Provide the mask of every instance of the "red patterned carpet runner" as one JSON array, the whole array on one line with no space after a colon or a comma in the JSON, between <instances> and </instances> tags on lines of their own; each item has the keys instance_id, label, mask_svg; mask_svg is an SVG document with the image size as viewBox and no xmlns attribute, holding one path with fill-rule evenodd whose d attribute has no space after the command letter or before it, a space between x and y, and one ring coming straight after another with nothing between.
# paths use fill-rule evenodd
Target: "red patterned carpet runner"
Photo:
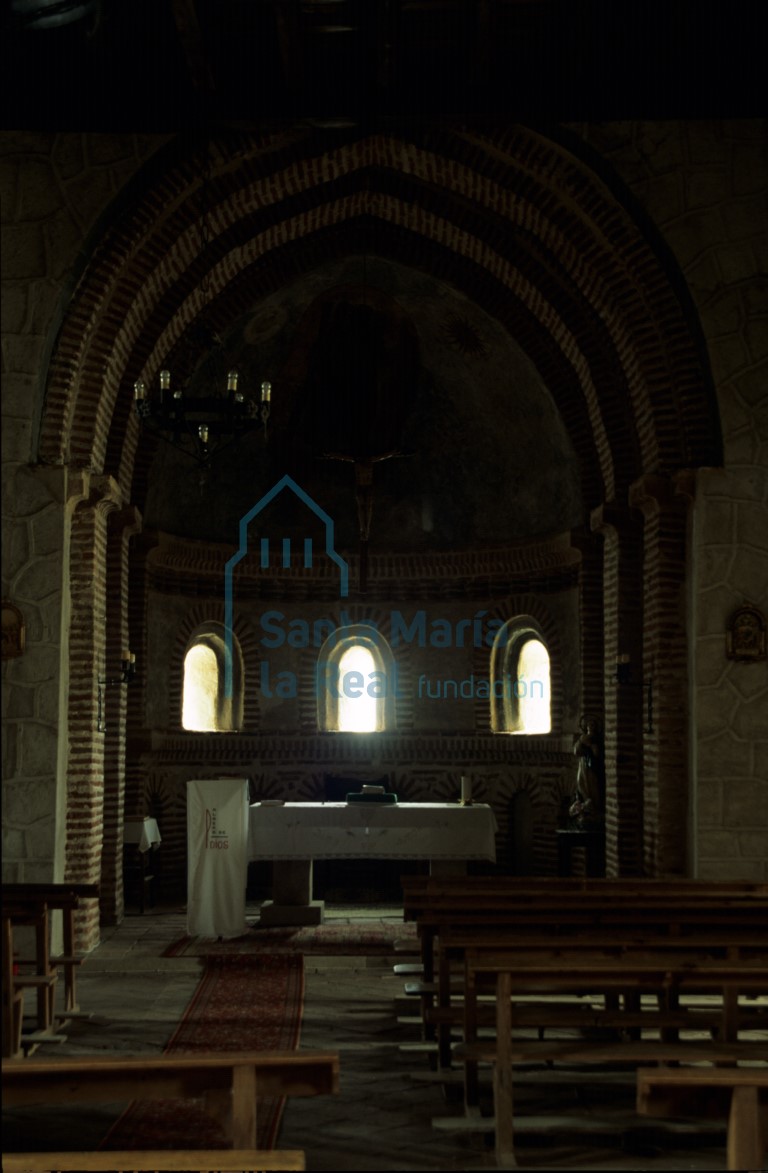
<instances>
[{"instance_id":1,"label":"red patterned carpet runner","mask_svg":"<svg viewBox=\"0 0 768 1173\"><path fill-rule=\"evenodd\" d=\"M299 1043L304 989L303 959L299 954L233 955L207 957L205 973L168 1047L165 1053L295 1049ZM136 1101L129 1106L100 1147L104 1150L231 1148L222 1128L193 1100ZM258 1148L274 1148L284 1105L284 1099L259 1100L257 1107Z\"/></svg>"},{"instance_id":2,"label":"red patterned carpet runner","mask_svg":"<svg viewBox=\"0 0 768 1173\"><path fill-rule=\"evenodd\" d=\"M374 956L392 953L397 941L399 951L418 951L418 938L415 924L395 920L389 925L325 925L306 927L256 927L241 937L219 942L209 939L185 936L172 943L162 954L166 957L177 957L187 955L243 955L267 953L296 953L355 956Z\"/></svg>"}]
</instances>

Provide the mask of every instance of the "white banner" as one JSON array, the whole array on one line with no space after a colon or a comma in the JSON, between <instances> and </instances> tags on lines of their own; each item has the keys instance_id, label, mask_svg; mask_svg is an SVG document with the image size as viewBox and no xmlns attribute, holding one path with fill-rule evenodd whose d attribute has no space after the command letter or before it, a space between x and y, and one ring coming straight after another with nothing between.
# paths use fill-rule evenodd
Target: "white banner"
<instances>
[{"instance_id":1,"label":"white banner","mask_svg":"<svg viewBox=\"0 0 768 1173\"><path fill-rule=\"evenodd\" d=\"M191 780L187 785L188 889L187 898L187 934L211 938L234 938L248 931L245 913L248 855L248 785L245 779Z\"/></svg>"}]
</instances>

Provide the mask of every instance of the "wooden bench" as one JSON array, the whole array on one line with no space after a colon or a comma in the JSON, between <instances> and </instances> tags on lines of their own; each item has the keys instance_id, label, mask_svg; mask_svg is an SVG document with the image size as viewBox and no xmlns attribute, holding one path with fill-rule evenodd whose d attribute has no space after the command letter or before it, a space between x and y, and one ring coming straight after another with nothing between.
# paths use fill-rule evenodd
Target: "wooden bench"
<instances>
[{"instance_id":1,"label":"wooden bench","mask_svg":"<svg viewBox=\"0 0 768 1173\"><path fill-rule=\"evenodd\" d=\"M146 1150L101 1152L13 1153L3 1155L3 1173L144 1173L149 1170L158 1173L186 1173L190 1171L197 1173L258 1173L275 1170L306 1170L305 1156L303 1150L190 1150L186 1151Z\"/></svg>"},{"instance_id":2,"label":"wooden bench","mask_svg":"<svg viewBox=\"0 0 768 1173\"><path fill-rule=\"evenodd\" d=\"M2 919L2 988L3 1008L2 1031L2 1057L15 1057L21 1053L21 1041L23 1017L23 992L15 983L15 969L12 919L4 913Z\"/></svg>"},{"instance_id":3,"label":"wooden bench","mask_svg":"<svg viewBox=\"0 0 768 1173\"><path fill-rule=\"evenodd\" d=\"M514 1163L513 1069L516 1063L637 1063L660 1062L691 1063L728 1063L765 1058L768 1052L762 1043L736 1042L638 1040L622 1044L606 1043L600 1039L578 1038L556 1042L523 1042L513 1037L514 1017L513 995L539 991L584 992L607 995L628 990L653 993L659 990L704 992L736 990L765 992L768 987L768 967L762 962L694 962L690 956L678 959L669 948L635 958L611 958L585 950L580 957L576 951L565 959L555 951L548 957L522 958L519 951L468 949L465 960L465 1041L454 1052L465 1064L465 1105L469 1113L477 1112L477 1064L488 1061L494 1065L493 1089L497 1163ZM477 1040L476 1024L476 991L489 979L495 987L496 1040Z\"/></svg>"},{"instance_id":4,"label":"wooden bench","mask_svg":"<svg viewBox=\"0 0 768 1173\"><path fill-rule=\"evenodd\" d=\"M640 1114L665 1117L724 1115L728 1117L727 1140L727 1169L757 1171L765 1166L764 1158L768 1152L768 1068L720 1068L694 1068L638 1069L637 1074L637 1109Z\"/></svg>"},{"instance_id":5,"label":"wooden bench","mask_svg":"<svg viewBox=\"0 0 768 1173\"><path fill-rule=\"evenodd\" d=\"M497 930L508 939L517 933L525 940L536 934L560 938L563 934L580 935L598 931L614 932L617 943L638 938L638 933L687 937L709 933L716 936L742 931L762 939L768 918L768 885L759 883L713 884L682 880L671 885L664 881L569 880L549 878L522 881L512 877L467 877L466 885L449 878L425 877L403 877L405 919L416 920L421 943L423 987L412 983L408 992L421 992L424 1018L433 1003L435 972L435 943L448 929ZM434 1033L426 1022L425 1037L432 1038Z\"/></svg>"},{"instance_id":6,"label":"wooden bench","mask_svg":"<svg viewBox=\"0 0 768 1173\"><path fill-rule=\"evenodd\" d=\"M204 1098L205 1110L225 1124L234 1149L256 1148L256 1097L311 1096L339 1092L339 1058L336 1052L267 1051L240 1053L130 1056L119 1059L99 1056L67 1061L8 1060L2 1063L3 1099L10 1106L59 1103L126 1101L137 1099Z\"/></svg>"},{"instance_id":7,"label":"wooden bench","mask_svg":"<svg viewBox=\"0 0 768 1173\"><path fill-rule=\"evenodd\" d=\"M93 884L63 883L59 884L31 883L27 884L4 884L2 888L3 922L3 955L2 976L3 998L3 1058L9 1058L33 1050L42 1042L61 1041L54 1020L55 995L58 969L64 970L64 1018L79 1012L76 987L76 972L81 960L75 953L75 911L85 899L98 899L99 887ZM55 956L50 953L50 918L53 911L62 911L64 953ZM34 957L17 956L14 944L14 929L29 927L34 931ZM37 994L36 1028L25 1032L23 1026L23 991L32 988Z\"/></svg>"},{"instance_id":8,"label":"wooden bench","mask_svg":"<svg viewBox=\"0 0 768 1173\"><path fill-rule=\"evenodd\" d=\"M13 1057L34 1039L38 1040L52 1035L54 1023L54 1003L57 973L52 964L49 952L49 915L47 906L43 904L34 907L4 899L2 912L3 928L3 1057ZM23 926L33 929L35 942L35 958L27 961L18 958L14 945L14 929ZM36 1014L34 1036L25 1035L23 1028L23 992L28 989L34 990L36 997ZM19 966L25 966L25 972L20 971Z\"/></svg>"},{"instance_id":9,"label":"wooden bench","mask_svg":"<svg viewBox=\"0 0 768 1173\"><path fill-rule=\"evenodd\" d=\"M704 969L717 997L716 1017L707 1013L705 1030L718 1033L718 1042L703 1038L694 1051L698 1061L733 1063L745 1055L755 1056L755 1045L739 1040L739 1029L765 1019L739 1009L739 990L768 993L768 885L763 883L495 877L429 877L403 877L404 917L416 921L421 940L424 975L422 1002L426 1038L437 1025L440 1067L448 1067L455 1056L463 1062L465 1105L469 1114L478 1111L477 1063L493 1062L496 1084L510 1089L505 1108L511 1126L511 1060L531 1062L688 1062L688 1044L678 1040L679 1030L702 1023L679 1004L681 991L696 988L685 975ZM499 1062L498 1041L478 1039L478 1023L491 1021L500 1030L498 973L485 974L477 963L478 956L506 953L507 978L516 985L504 994L508 1048ZM574 1027L577 1037L560 1043L512 1039L512 1014L516 1025ZM580 1020L573 993L597 995L587 1023ZM628 1026L629 1041L605 1044L603 1028L618 1025ZM511 1157L511 1132L505 1137L503 1124L496 1141L499 1159ZM646 967L654 954L663 954L664 969L656 972L657 986ZM461 1006L452 1003L457 967L462 965ZM461 1021L464 1042L452 1049L450 1028ZM496 996L491 1004L479 1003L489 980ZM575 988L570 980L581 964L579 979L587 984ZM559 995L570 997L571 1004L551 1004ZM579 1037L584 1025L598 1037ZM653 1014L642 1006L656 996ZM537 981L530 968L538 961ZM652 1041L646 1028L661 1037ZM544 994L547 1005L535 1005Z\"/></svg>"},{"instance_id":10,"label":"wooden bench","mask_svg":"<svg viewBox=\"0 0 768 1173\"><path fill-rule=\"evenodd\" d=\"M713 883L696 881L620 880L601 879L575 880L557 878L467 877L465 883L450 877L402 877L404 918L418 923L428 967L429 921L459 917L464 923L496 923L501 915L532 919L539 911L551 921L559 911L594 916L601 908L606 915L625 906L647 908L650 916L653 911L665 913L671 929L676 922L684 927L689 913L700 919L704 915L749 916L749 907L756 906L768 913L768 883Z\"/></svg>"},{"instance_id":11,"label":"wooden bench","mask_svg":"<svg viewBox=\"0 0 768 1173\"><path fill-rule=\"evenodd\" d=\"M75 930L75 911L82 906L84 901L98 899L100 890L98 884L61 882L57 883L38 883L4 884L2 888L2 906L25 911L32 915L45 909L48 913L58 911L62 912L63 944L63 954L47 956L49 966L62 969L64 973L64 1010L75 1014L79 1008L77 999L76 974L83 957L77 956ZM37 942L35 964L41 969L46 961L41 955L42 948L47 953L49 944L47 936L44 942Z\"/></svg>"},{"instance_id":12,"label":"wooden bench","mask_svg":"<svg viewBox=\"0 0 768 1173\"><path fill-rule=\"evenodd\" d=\"M405 989L420 996L424 1039L434 1039L437 1019L433 1013L437 996L439 1012L444 1012L450 1001L451 973L461 963L464 948L474 943L532 950L555 942L564 950L591 946L614 952L620 950L636 952L644 947L674 945L699 957L740 958L764 955L768 911L757 904L746 913L734 918L718 909L701 908L684 923L681 911L673 910L671 923L664 909L652 910L626 902L620 909L596 907L591 910L559 905L556 909L548 903L531 914L505 909L481 910L475 914L438 912L426 915L419 924L429 936L424 983L412 982ZM737 1005L732 994L727 995L731 1014L729 1030L736 1029ZM436 1031L441 1048L441 1064L445 1064L445 1034Z\"/></svg>"},{"instance_id":13,"label":"wooden bench","mask_svg":"<svg viewBox=\"0 0 768 1173\"><path fill-rule=\"evenodd\" d=\"M641 1030L660 1030L662 1038L669 1042L682 1031L705 1031L723 1041L735 1041L740 1030L768 1028L768 1008L739 1006L737 993L729 990L721 1006L684 1006L672 990L658 993L651 1006L642 1007L635 991L624 989L622 1002L618 994L606 998L604 1006L594 999L560 1002L527 997L519 1012L517 1024L536 1029L541 1039L548 1028L603 1029L638 1037ZM731 962L762 957L768 968L768 946L764 945L765 934L733 933L725 943L719 936L699 935L672 942L666 937L649 935L618 945L614 933L594 933L562 937L549 952L552 963L566 969L572 956L578 958L591 951L608 959L619 957L630 967L634 959L660 949L672 950L670 956L678 963L718 959ZM444 934L439 944L439 982L428 989L430 998L437 992L438 1004L421 1009L425 1025L437 1028L439 1063L444 1068L450 1064L452 1028L466 1023L465 978L457 982L454 969L473 945L502 950L519 958L521 965L545 953L545 938L539 935L505 937L504 932L464 931ZM477 1027L493 1025L493 1007L477 1003L475 1009Z\"/></svg>"}]
</instances>

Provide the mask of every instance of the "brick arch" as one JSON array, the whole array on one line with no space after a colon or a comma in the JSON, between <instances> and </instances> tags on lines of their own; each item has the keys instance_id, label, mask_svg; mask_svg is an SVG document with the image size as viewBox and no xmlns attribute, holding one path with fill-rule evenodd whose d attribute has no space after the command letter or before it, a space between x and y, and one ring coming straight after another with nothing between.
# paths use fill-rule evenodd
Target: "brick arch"
<instances>
[{"instance_id":1,"label":"brick arch","mask_svg":"<svg viewBox=\"0 0 768 1173\"><path fill-rule=\"evenodd\" d=\"M395 728L399 734L413 729L413 670L411 649L409 645L392 648L391 612L377 606L353 603L332 610L320 617L320 621L329 623L335 627L368 624L377 628L387 642L397 673L398 690L395 696ZM320 649L311 646L303 650L297 677L300 728L308 732L318 732L318 708L316 692L316 671Z\"/></svg>"},{"instance_id":2,"label":"brick arch","mask_svg":"<svg viewBox=\"0 0 768 1173\"><path fill-rule=\"evenodd\" d=\"M581 469L583 493L587 506L604 500L606 492L592 418L580 389L579 379L566 355L552 345L551 334L505 285L470 260L459 257L440 241L428 241L396 226L378 224L376 249L371 249L369 227L360 220L333 227L306 240L288 242L275 255L275 268L268 271L244 271L231 283L208 316L214 327L223 327L241 313L256 289L266 294L305 271L353 252L379 255L454 283L461 274L461 285L472 287L475 301L509 330L510 334L524 345L556 402L575 447L583 454ZM130 394L125 395L122 406L129 437L133 482L128 495L142 507L155 448L152 439L145 437L137 450L138 431L131 415ZM181 381L194 369L201 353L190 335L182 334L168 361ZM623 440L614 440L614 446L627 457L619 467L628 485L632 469L640 467L631 438L626 428ZM603 444L611 486L614 482L609 444ZM123 453L123 470L129 465Z\"/></svg>"},{"instance_id":3,"label":"brick arch","mask_svg":"<svg viewBox=\"0 0 768 1173\"><path fill-rule=\"evenodd\" d=\"M196 631L207 624L213 623L224 624L223 604L200 603L193 606L184 615L177 628L169 659L167 684L169 723L176 730L181 730L182 698L185 655L191 638ZM259 655L259 645L257 636L250 623L240 615L234 619L233 630L241 651L244 677L243 720L244 730L250 733L259 730L259 694L254 682L257 678Z\"/></svg>"},{"instance_id":4,"label":"brick arch","mask_svg":"<svg viewBox=\"0 0 768 1173\"><path fill-rule=\"evenodd\" d=\"M310 134L304 139L238 137L213 143L208 249L201 256L199 243L201 157L192 153L152 177L152 188L107 234L92 259L64 321L50 369L40 445L41 459L111 469L124 489L130 484L136 453L136 426L130 407L132 380L155 373L177 346L192 358L187 330L201 316L228 321L247 291L274 288L310 264L326 234L336 233L336 255L354 247L354 221L375 227L388 251L397 237L407 241L411 263L426 270L439 256L441 272L471 298L510 301L505 324L531 355L560 408L578 451L594 456L602 484L588 486L587 503L613 498L640 472L719 462L706 376L690 326L655 248L613 191L572 152L524 126L502 132L460 133L449 130L355 136L328 148ZM211 289L207 308L199 288L205 278Z\"/></svg>"},{"instance_id":5,"label":"brick arch","mask_svg":"<svg viewBox=\"0 0 768 1173\"><path fill-rule=\"evenodd\" d=\"M531 617L541 630L550 657L551 719L551 734L541 736L558 736L563 732L564 712L564 676L562 644L557 623L542 598L532 594L512 595L490 608L483 621L485 625L495 619L505 623L516 616ZM487 731L491 730L491 707L489 698L476 697L474 701L475 729ZM475 675L490 679L491 647L474 649L472 670Z\"/></svg>"}]
</instances>

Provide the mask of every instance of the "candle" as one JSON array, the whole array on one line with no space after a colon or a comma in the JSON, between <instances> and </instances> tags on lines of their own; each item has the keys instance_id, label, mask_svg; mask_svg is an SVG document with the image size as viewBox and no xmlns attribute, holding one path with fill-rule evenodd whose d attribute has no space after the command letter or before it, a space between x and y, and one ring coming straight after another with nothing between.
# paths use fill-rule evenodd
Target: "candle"
<instances>
[{"instance_id":1,"label":"candle","mask_svg":"<svg viewBox=\"0 0 768 1173\"><path fill-rule=\"evenodd\" d=\"M465 803L471 802L471 793L472 789L471 784L471 779L461 775L461 801Z\"/></svg>"}]
</instances>

